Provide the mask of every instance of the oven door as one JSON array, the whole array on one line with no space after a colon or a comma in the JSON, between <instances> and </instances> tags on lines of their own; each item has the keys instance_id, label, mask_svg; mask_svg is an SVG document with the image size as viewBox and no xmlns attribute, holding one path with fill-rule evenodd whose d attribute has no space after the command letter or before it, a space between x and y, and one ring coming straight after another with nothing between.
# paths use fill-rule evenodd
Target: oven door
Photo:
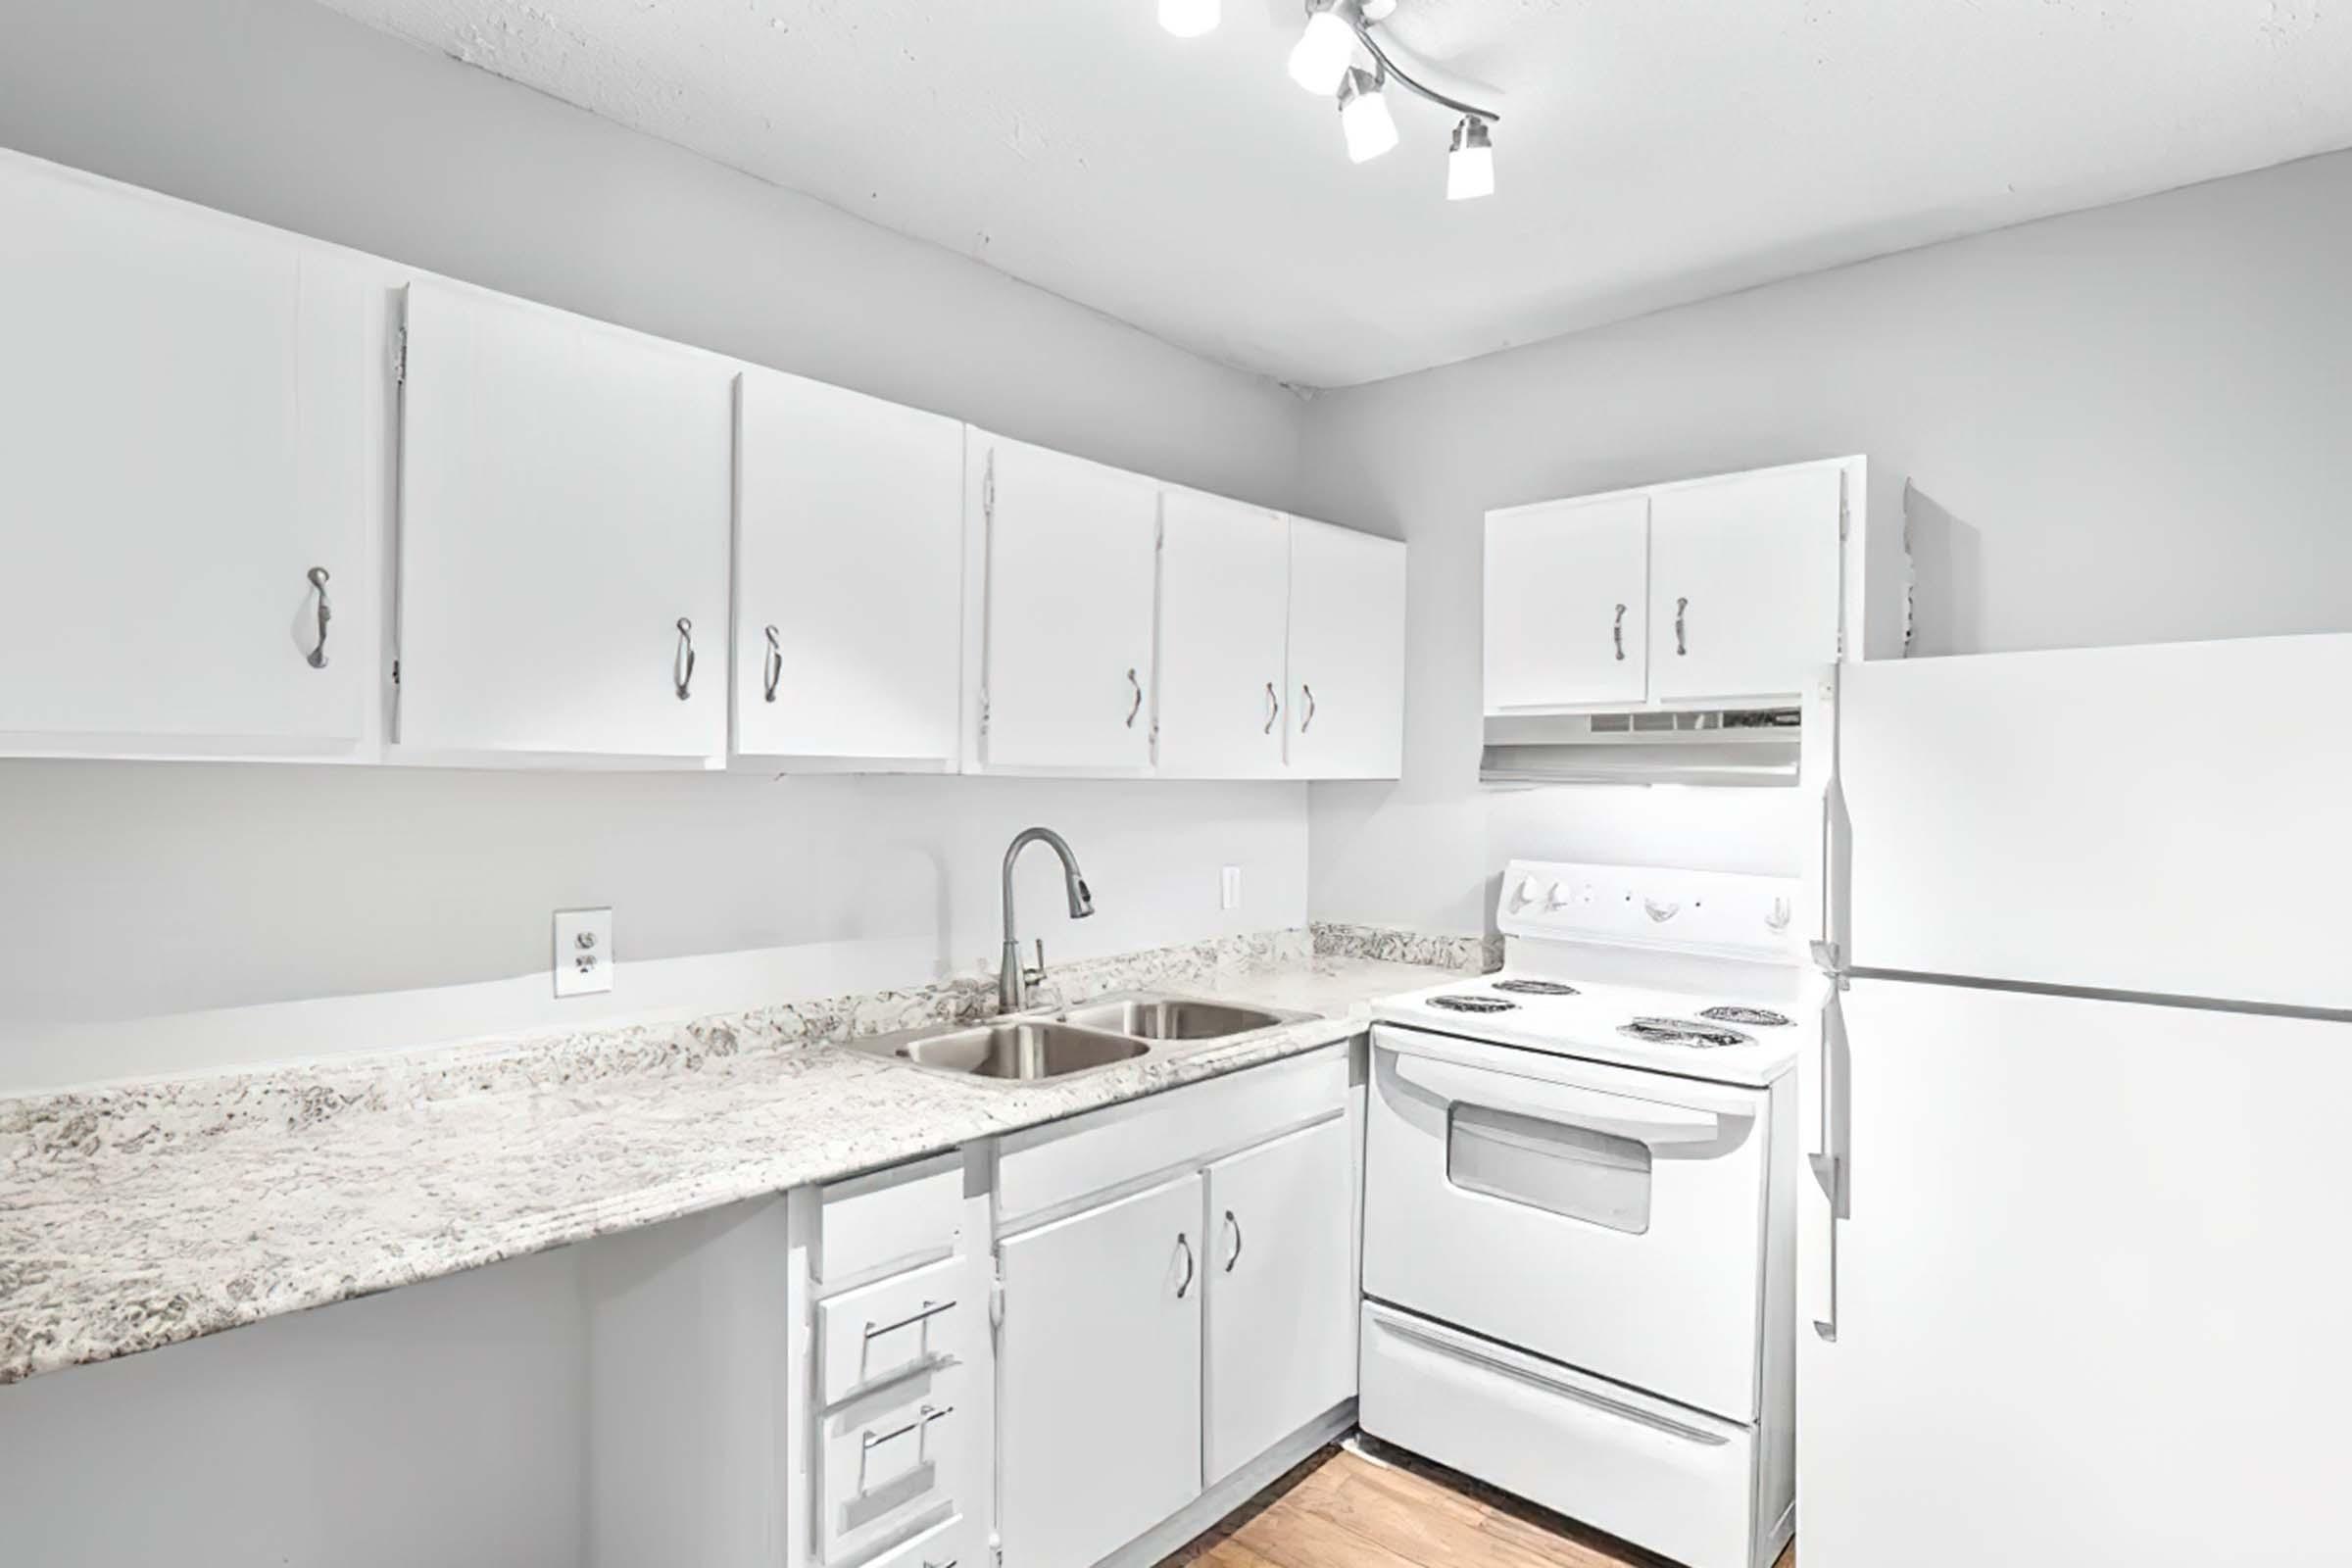
<instances>
[{"instance_id":1,"label":"oven door","mask_svg":"<svg viewBox=\"0 0 2352 1568\"><path fill-rule=\"evenodd\" d=\"M1375 1028L1367 1153L1364 1286L1368 1296L1738 1422L1757 1416L1770 1092L1710 1084L1389 1026Z\"/></svg>"}]
</instances>

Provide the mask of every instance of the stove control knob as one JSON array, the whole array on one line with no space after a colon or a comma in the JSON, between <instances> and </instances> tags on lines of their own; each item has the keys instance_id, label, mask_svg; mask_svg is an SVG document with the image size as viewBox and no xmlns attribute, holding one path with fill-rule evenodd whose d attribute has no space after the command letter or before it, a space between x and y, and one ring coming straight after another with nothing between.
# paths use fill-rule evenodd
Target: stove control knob
<instances>
[{"instance_id":1,"label":"stove control knob","mask_svg":"<svg viewBox=\"0 0 2352 1568\"><path fill-rule=\"evenodd\" d=\"M1555 912L1566 909L1571 902L1570 891L1565 883L1555 883L1544 898L1544 912Z\"/></svg>"},{"instance_id":2,"label":"stove control knob","mask_svg":"<svg viewBox=\"0 0 2352 1568\"><path fill-rule=\"evenodd\" d=\"M1537 885L1534 876L1528 876L1523 878L1512 896L1512 906L1515 911L1524 909L1537 902Z\"/></svg>"}]
</instances>

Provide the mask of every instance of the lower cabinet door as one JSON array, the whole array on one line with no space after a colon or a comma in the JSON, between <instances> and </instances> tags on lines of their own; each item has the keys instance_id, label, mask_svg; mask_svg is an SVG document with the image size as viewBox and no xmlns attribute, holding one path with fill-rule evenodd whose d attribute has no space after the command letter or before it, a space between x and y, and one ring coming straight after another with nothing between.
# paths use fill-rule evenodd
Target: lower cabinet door
<instances>
[{"instance_id":1,"label":"lower cabinet door","mask_svg":"<svg viewBox=\"0 0 2352 1568\"><path fill-rule=\"evenodd\" d=\"M1357 1311L1351 1134L1346 1118L1335 1118L1221 1161L1207 1170L1209 1254L1205 1468L1212 1486L1355 1392Z\"/></svg>"},{"instance_id":2,"label":"lower cabinet door","mask_svg":"<svg viewBox=\"0 0 2352 1568\"><path fill-rule=\"evenodd\" d=\"M1201 1309L1211 1262L1202 1245L1202 1177L1195 1174L1048 1225L1000 1244L1004 1304L998 1366L1000 1525L1005 1564L1025 1568L1087 1568L1194 1500L1201 1491Z\"/></svg>"}]
</instances>

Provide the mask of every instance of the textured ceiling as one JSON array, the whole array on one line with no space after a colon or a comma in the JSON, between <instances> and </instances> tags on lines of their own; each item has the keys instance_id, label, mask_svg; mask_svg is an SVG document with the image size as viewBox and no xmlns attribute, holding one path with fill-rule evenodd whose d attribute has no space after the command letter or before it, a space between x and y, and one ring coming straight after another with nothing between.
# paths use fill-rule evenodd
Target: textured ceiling
<instances>
[{"instance_id":1,"label":"textured ceiling","mask_svg":"<svg viewBox=\"0 0 2352 1568\"><path fill-rule=\"evenodd\" d=\"M1150 0L323 0L336 10L898 230L950 248L1217 360L1307 386L1357 384L1846 261L2352 145L2352 0L1404 0L1389 28L1430 62L1502 89L1497 196L1469 204L1442 200L1448 115L1399 100L1403 146L1373 165L1347 164L1333 108L1291 85L1283 71L1297 0L1225 0L1226 25L1197 41L1164 34Z\"/></svg>"}]
</instances>

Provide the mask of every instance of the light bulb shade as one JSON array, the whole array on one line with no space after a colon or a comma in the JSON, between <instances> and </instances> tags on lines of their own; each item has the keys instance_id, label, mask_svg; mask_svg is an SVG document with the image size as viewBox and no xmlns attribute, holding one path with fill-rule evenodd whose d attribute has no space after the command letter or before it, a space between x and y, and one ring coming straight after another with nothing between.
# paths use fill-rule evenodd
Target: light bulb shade
<instances>
[{"instance_id":1,"label":"light bulb shade","mask_svg":"<svg viewBox=\"0 0 2352 1568\"><path fill-rule=\"evenodd\" d=\"M1391 150L1398 143L1398 132L1380 83L1372 74L1359 69L1348 70L1339 91L1340 114L1348 152L1351 162L1362 164Z\"/></svg>"},{"instance_id":2,"label":"light bulb shade","mask_svg":"<svg viewBox=\"0 0 2352 1568\"><path fill-rule=\"evenodd\" d=\"M1289 58L1289 74L1302 89L1326 97L1339 88L1354 55L1356 36L1347 15L1354 0L1342 0L1314 11Z\"/></svg>"},{"instance_id":3,"label":"light bulb shade","mask_svg":"<svg viewBox=\"0 0 2352 1568\"><path fill-rule=\"evenodd\" d=\"M1179 37L1198 37L1214 30L1220 20L1220 0L1158 0L1158 17L1163 29Z\"/></svg>"},{"instance_id":4,"label":"light bulb shade","mask_svg":"<svg viewBox=\"0 0 2352 1568\"><path fill-rule=\"evenodd\" d=\"M1467 200L1492 195L1494 189L1494 171L1490 129L1487 122L1474 117L1467 117L1455 128L1448 157L1446 195L1448 200Z\"/></svg>"}]
</instances>

